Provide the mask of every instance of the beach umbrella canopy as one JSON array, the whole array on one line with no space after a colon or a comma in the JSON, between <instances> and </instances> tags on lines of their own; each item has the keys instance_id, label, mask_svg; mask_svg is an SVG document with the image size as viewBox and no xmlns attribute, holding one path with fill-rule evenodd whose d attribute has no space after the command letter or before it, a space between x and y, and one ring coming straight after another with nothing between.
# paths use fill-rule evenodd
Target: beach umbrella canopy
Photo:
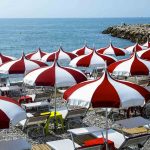
<instances>
[{"instance_id":1,"label":"beach umbrella canopy","mask_svg":"<svg viewBox=\"0 0 150 150\"><path fill-rule=\"evenodd\" d=\"M144 104L150 97L150 92L144 88L140 86L130 82L118 80L113 79L106 70L102 77L98 79L89 81L82 82L71 87L64 92L63 98L68 101L69 105L76 105L88 108L91 104L93 108L101 107L106 108L117 108L121 107L126 108L133 106L139 106Z\"/></svg>"},{"instance_id":2,"label":"beach umbrella canopy","mask_svg":"<svg viewBox=\"0 0 150 150\"><path fill-rule=\"evenodd\" d=\"M140 45L141 44L136 43L136 44L125 48L126 51L130 54L132 54L136 49L137 52L142 50L147 49L145 47Z\"/></svg>"},{"instance_id":3,"label":"beach umbrella canopy","mask_svg":"<svg viewBox=\"0 0 150 150\"><path fill-rule=\"evenodd\" d=\"M30 60L26 59L26 58L23 53L23 56L20 58L16 60L10 61L6 63L1 65L0 68L0 73L5 74L23 74L27 73L32 70L38 68L45 66L46 66L48 65L44 63L39 61L34 60Z\"/></svg>"},{"instance_id":4,"label":"beach umbrella canopy","mask_svg":"<svg viewBox=\"0 0 150 150\"><path fill-rule=\"evenodd\" d=\"M145 59L150 61L150 48L148 49L137 52L137 54L140 58Z\"/></svg>"},{"instance_id":5,"label":"beach umbrella canopy","mask_svg":"<svg viewBox=\"0 0 150 150\"><path fill-rule=\"evenodd\" d=\"M1 53L0 54L0 65L4 63L8 62L12 60L15 60L16 58L4 55Z\"/></svg>"},{"instance_id":6,"label":"beach umbrella canopy","mask_svg":"<svg viewBox=\"0 0 150 150\"><path fill-rule=\"evenodd\" d=\"M69 61L76 57L77 57L77 55L70 52L67 52L62 49L62 48L61 46L58 50L58 51L47 54L46 55L42 57L42 60L45 62L51 62L55 60L55 59L60 60L69 60Z\"/></svg>"},{"instance_id":7,"label":"beach umbrella canopy","mask_svg":"<svg viewBox=\"0 0 150 150\"><path fill-rule=\"evenodd\" d=\"M105 67L106 62L108 66L109 65L111 65L109 64L116 62L117 60L113 57L106 55L99 54L95 51L92 51L90 54L79 56L75 58L71 61L69 65L73 67L85 67L94 66L98 66Z\"/></svg>"},{"instance_id":8,"label":"beach umbrella canopy","mask_svg":"<svg viewBox=\"0 0 150 150\"><path fill-rule=\"evenodd\" d=\"M0 129L9 128L10 123L10 121L12 125L15 125L20 121L26 118L26 113L22 108L17 101L7 97L1 96L0 97Z\"/></svg>"},{"instance_id":9,"label":"beach umbrella canopy","mask_svg":"<svg viewBox=\"0 0 150 150\"><path fill-rule=\"evenodd\" d=\"M34 52L30 53L26 55L26 58L32 60L41 60L41 58L45 55L49 53L43 51L39 48Z\"/></svg>"},{"instance_id":10,"label":"beach umbrella canopy","mask_svg":"<svg viewBox=\"0 0 150 150\"><path fill-rule=\"evenodd\" d=\"M107 55L111 54L109 55L121 56L125 56L126 55L126 51L124 49L120 48L118 48L112 45L112 43L107 47L98 49L97 52L100 54L109 54Z\"/></svg>"},{"instance_id":11,"label":"beach umbrella canopy","mask_svg":"<svg viewBox=\"0 0 150 150\"><path fill-rule=\"evenodd\" d=\"M137 56L136 51L130 58L122 60L119 61L114 63L109 66L108 67L108 71L113 74L116 75L128 76L132 75L130 76L139 75L149 75L150 73L150 61L147 61L142 59Z\"/></svg>"},{"instance_id":12,"label":"beach umbrella canopy","mask_svg":"<svg viewBox=\"0 0 150 150\"><path fill-rule=\"evenodd\" d=\"M86 45L81 48L77 49L71 52L78 55L79 56L88 54L92 52L94 50L91 49L85 44Z\"/></svg>"},{"instance_id":13,"label":"beach umbrella canopy","mask_svg":"<svg viewBox=\"0 0 150 150\"><path fill-rule=\"evenodd\" d=\"M64 67L60 66L56 61L52 64L52 66L47 67L43 67L30 72L24 77L24 83L33 86L31 85L40 86L50 86L55 87L53 86L60 87L66 87L71 86L77 83L87 80L86 76L80 71L76 69L68 67Z\"/></svg>"},{"instance_id":14,"label":"beach umbrella canopy","mask_svg":"<svg viewBox=\"0 0 150 150\"><path fill-rule=\"evenodd\" d=\"M147 42L142 45L143 46L149 48L150 48L150 43L148 39Z\"/></svg>"}]
</instances>

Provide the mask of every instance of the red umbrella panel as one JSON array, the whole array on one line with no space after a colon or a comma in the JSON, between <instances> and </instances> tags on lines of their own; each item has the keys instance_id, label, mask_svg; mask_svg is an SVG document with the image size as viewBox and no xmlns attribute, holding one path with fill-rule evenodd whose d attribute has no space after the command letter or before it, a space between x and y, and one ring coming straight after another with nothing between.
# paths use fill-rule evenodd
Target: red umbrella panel
<instances>
[{"instance_id":1,"label":"red umbrella panel","mask_svg":"<svg viewBox=\"0 0 150 150\"><path fill-rule=\"evenodd\" d=\"M54 59L59 60L69 60L70 61L76 57L77 57L77 55L70 52L67 52L65 51L60 47L58 51L50 53L42 57L42 60L45 62L52 62L56 60Z\"/></svg>"},{"instance_id":2,"label":"red umbrella panel","mask_svg":"<svg viewBox=\"0 0 150 150\"><path fill-rule=\"evenodd\" d=\"M125 56L126 55L126 51L124 49L120 48L118 48L112 45L112 43L107 47L105 48L101 48L96 51L100 54L109 54L107 55L111 54L109 55L121 56Z\"/></svg>"},{"instance_id":3,"label":"red umbrella panel","mask_svg":"<svg viewBox=\"0 0 150 150\"><path fill-rule=\"evenodd\" d=\"M81 48L77 49L71 52L79 56L88 54L92 52L94 50L90 48L86 45Z\"/></svg>"},{"instance_id":4,"label":"red umbrella panel","mask_svg":"<svg viewBox=\"0 0 150 150\"><path fill-rule=\"evenodd\" d=\"M150 61L147 61L138 57L136 53L134 53L131 57L127 59L121 60L112 64L109 66L108 67L108 71L113 74L115 75L128 76L146 75L149 75L150 73Z\"/></svg>"},{"instance_id":5,"label":"red umbrella panel","mask_svg":"<svg viewBox=\"0 0 150 150\"><path fill-rule=\"evenodd\" d=\"M16 59L16 58L4 55L1 53L0 54L0 65L7 62L11 61Z\"/></svg>"},{"instance_id":6,"label":"red umbrella panel","mask_svg":"<svg viewBox=\"0 0 150 150\"><path fill-rule=\"evenodd\" d=\"M137 52L137 54L140 58L150 61L150 48L148 49Z\"/></svg>"},{"instance_id":7,"label":"red umbrella panel","mask_svg":"<svg viewBox=\"0 0 150 150\"><path fill-rule=\"evenodd\" d=\"M41 58L45 55L49 53L43 51L39 48L34 52L30 53L26 55L26 58L32 60L41 60Z\"/></svg>"},{"instance_id":8,"label":"red umbrella panel","mask_svg":"<svg viewBox=\"0 0 150 150\"><path fill-rule=\"evenodd\" d=\"M145 49L146 49L146 47L139 45L141 44L136 43L135 45L127 47L125 49L129 55L130 54L132 54L136 49L136 52L141 51Z\"/></svg>"},{"instance_id":9,"label":"red umbrella panel","mask_svg":"<svg viewBox=\"0 0 150 150\"><path fill-rule=\"evenodd\" d=\"M56 61L52 64L52 66L47 67L43 67L30 72L24 77L24 83L33 86L33 85L40 86L50 86L54 87L54 86L58 87L62 87L71 86L77 83L87 80L86 76L80 71L76 69L68 67L64 67L60 66Z\"/></svg>"},{"instance_id":10,"label":"red umbrella panel","mask_svg":"<svg viewBox=\"0 0 150 150\"><path fill-rule=\"evenodd\" d=\"M109 65L117 61L117 59L111 56L100 54L99 55L96 51L92 51L90 54L79 56L75 58L71 61L69 65L73 67L87 67L94 66L105 67L107 62L107 65Z\"/></svg>"},{"instance_id":11,"label":"red umbrella panel","mask_svg":"<svg viewBox=\"0 0 150 150\"><path fill-rule=\"evenodd\" d=\"M5 74L24 74L34 69L46 66L48 65L44 63L43 62L34 60L30 60L26 59L27 58L23 55L20 59L15 60L7 62L7 63L1 65L0 68L0 73Z\"/></svg>"},{"instance_id":12,"label":"red umbrella panel","mask_svg":"<svg viewBox=\"0 0 150 150\"><path fill-rule=\"evenodd\" d=\"M64 99L67 100L70 105L78 105L84 107L89 107L90 105L95 108L101 107L105 108L121 108L119 107L127 108L133 106L138 106L142 105L147 101L149 100L150 96L150 92L144 88L140 86L130 82L118 80L113 79L109 74L110 73L105 72L101 78L95 80L82 82L73 86L66 90L63 96ZM89 92L86 91L91 91Z\"/></svg>"},{"instance_id":13,"label":"red umbrella panel","mask_svg":"<svg viewBox=\"0 0 150 150\"><path fill-rule=\"evenodd\" d=\"M26 113L22 108L17 101L7 97L1 96L0 97L0 129L9 128L10 123L10 121L12 125L16 125L19 121L24 120L26 117Z\"/></svg>"}]
</instances>

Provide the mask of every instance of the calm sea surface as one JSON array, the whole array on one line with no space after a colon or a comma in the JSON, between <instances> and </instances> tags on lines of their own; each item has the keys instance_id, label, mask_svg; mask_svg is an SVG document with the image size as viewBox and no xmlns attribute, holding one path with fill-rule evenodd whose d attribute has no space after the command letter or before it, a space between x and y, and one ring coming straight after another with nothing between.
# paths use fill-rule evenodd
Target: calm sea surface
<instances>
[{"instance_id":1,"label":"calm sea surface","mask_svg":"<svg viewBox=\"0 0 150 150\"><path fill-rule=\"evenodd\" d=\"M60 43L66 51L71 51L78 48L82 47L85 41L86 41L91 48L94 44L96 48L103 47L107 45L111 39L114 45L121 47L125 47L134 44L129 41L117 38L112 37L109 35L100 34L102 33L100 32L109 26L114 25L119 25L124 22L129 24L146 23L150 23L150 18L110 18L105 19L99 19L0 19L0 52L9 55L17 57L21 56L23 50L26 54L27 53L32 51L39 47L45 51L50 52L58 49Z\"/></svg>"}]
</instances>

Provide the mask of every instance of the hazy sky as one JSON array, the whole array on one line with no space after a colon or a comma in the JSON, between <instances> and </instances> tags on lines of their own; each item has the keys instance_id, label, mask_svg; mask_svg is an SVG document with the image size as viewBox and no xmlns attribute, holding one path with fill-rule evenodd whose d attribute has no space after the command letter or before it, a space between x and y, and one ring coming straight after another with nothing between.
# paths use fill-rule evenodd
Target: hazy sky
<instances>
[{"instance_id":1,"label":"hazy sky","mask_svg":"<svg viewBox=\"0 0 150 150\"><path fill-rule=\"evenodd\" d=\"M150 0L0 0L0 18L69 18L67 17L72 18L77 17L75 18L102 17L150 17Z\"/></svg>"}]
</instances>

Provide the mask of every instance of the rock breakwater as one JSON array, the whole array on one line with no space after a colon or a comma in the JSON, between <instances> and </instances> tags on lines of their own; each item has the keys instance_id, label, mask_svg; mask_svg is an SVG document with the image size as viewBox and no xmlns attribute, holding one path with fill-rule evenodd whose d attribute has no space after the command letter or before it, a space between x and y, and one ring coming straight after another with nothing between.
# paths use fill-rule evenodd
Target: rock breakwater
<instances>
[{"instance_id":1,"label":"rock breakwater","mask_svg":"<svg viewBox=\"0 0 150 150\"><path fill-rule=\"evenodd\" d=\"M131 25L123 24L119 26L112 26L107 28L107 29L101 32L104 34L109 34L114 37L122 38L123 39L127 39L133 42L140 42L138 43L142 44L146 42L149 37L150 39L150 24L137 24Z\"/></svg>"}]
</instances>

